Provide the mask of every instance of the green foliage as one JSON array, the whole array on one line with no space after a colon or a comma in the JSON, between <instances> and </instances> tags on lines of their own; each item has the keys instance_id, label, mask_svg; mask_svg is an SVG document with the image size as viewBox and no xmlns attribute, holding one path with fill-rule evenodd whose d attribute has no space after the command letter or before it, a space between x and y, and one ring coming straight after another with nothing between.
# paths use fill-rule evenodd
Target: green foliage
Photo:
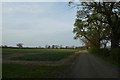
<instances>
[{"instance_id":1,"label":"green foliage","mask_svg":"<svg viewBox=\"0 0 120 80\"><path fill-rule=\"evenodd\" d=\"M83 10L79 9L81 10L78 10L77 15L78 15L76 20L74 26L73 31L75 34L75 39L78 38L82 40L86 45L87 47L88 45L87 44L88 44L90 45L89 46L94 47L98 47L99 48L101 44L100 45L100 41L104 40L105 38L106 40L106 36L108 37L110 32L110 28L107 28L108 25L104 24L103 24L99 21L96 20L96 18L97 18L101 19L103 15L101 15L96 12L93 12L91 15L89 11L87 7L86 10L88 10L88 12L85 13L85 14L81 15L81 12L85 12L83 8ZM87 14L90 16L87 16L83 21L84 16L88 15Z\"/></svg>"},{"instance_id":2,"label":"green foliage","mask_svg":"<svg viewBox=\"0 0 120 80\"><path fill-rule=\"evenodd\" d=\"M80 6L78 5L76 18L74 26L73 31L75 34L75 39L78 38L82 40L85 38L87 43L87 44L91 44L89 46L93 47L97 47L100 48L100 45L103 44L107 44L107 42L111 40L111 46L112 48L116 48L119 47L120 39L119 34L120 36L120 22L119 24L120 20L119 13L120 7L119 9L120 3L120 2L113 2L115 3L111 2L84 2L80 3ZM103 41L106 40L105 42Z\"/></svg>"},{"instance_id":3,"label":"green foliage","mask_svg":"<svg viewBox=\"0 0 120 80\"><path fill-rule=\"evenodd\" d=\"M109 50L106 48L89 48L88 51L89 53L96 54L104 56L107 56L105 57L109 56Z\"/></svg>"}]
</instances>

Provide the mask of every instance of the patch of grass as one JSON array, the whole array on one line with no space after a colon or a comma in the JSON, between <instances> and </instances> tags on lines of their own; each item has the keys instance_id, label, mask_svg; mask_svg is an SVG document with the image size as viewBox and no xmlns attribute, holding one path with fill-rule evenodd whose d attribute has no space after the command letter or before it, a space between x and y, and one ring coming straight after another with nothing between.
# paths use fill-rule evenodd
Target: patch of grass
<instances>
[{"instance_id":1,"label":"patch of grass","mask_svg":"<svg viewBox=\"0 0 120 80\"><path fill-rule=\"evenodd\" d=\"M57 77L58 76L60 72L64 70L64 66L39 66L35 65L37 66L33 65L28 65L14 64L3 64L2 67L3 65L2 70L2 77L5 78L47 78L52 77L50 78L55 77Z\"/></svg>"}]
</instances>

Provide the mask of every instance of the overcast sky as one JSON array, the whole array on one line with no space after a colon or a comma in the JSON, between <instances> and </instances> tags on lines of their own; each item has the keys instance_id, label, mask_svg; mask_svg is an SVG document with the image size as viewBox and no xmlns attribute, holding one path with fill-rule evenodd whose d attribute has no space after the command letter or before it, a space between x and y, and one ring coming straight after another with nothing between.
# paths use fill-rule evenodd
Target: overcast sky
<instances>
[{"instance_id":1,"label":"overcast sky","mask_svg":"<svg viewBox=\"0 0 120 80\"><path fill-rule=\"evenodd\" d=\"M25 47L26 46L40 46L51 45L56 44L54 45L72 46L80 46L83 44L78 40L74 40L73 38L74 34L72 32L74 21L75 21L76 9L74 8L69 7L67 2L9 2L5 2L3 3L2 4L2 44L5 45L12 46L16 46L17 43L23 43Z\"/></svg>"}]
</instances>

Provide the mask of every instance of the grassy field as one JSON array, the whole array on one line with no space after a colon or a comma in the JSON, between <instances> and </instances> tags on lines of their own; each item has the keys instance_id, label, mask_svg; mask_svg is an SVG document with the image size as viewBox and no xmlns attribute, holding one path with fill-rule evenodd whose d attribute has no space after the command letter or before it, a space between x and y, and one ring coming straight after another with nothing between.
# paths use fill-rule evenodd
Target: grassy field
<instances>
[{"instance_id":1,"label":"grassy field","mask_svg":"<svg viewBox=\"0 0 120 80\"><path fill-rule=\"evenodd\" d=\"M65 67L63 66L36 66L38 65L34 66L32 65L28 65L14 64L3 64L3 68L1 69L3 69L2 76L4 78L51 78L56 77L63 71Z\"/></svg>"},{"instance_id":2,"label":"grassy field","mask_svg":"<svg viewBox=\"0 0 120 80\"><path fill-rule=\"evenodd\" d=\"M47 62L52 61L52 62L56 61L65 60L63 59L69 58L69 56L73 55L74 57L75 52L79 51L75 49L15 49L5 48L7 49L3 49L2 52L3 59L2 68L3 72L2 70L2 77L5 78L20 78L18 77L23 78L40 78L55 77L59 75L57 74L59 74L65 69L66 65L52 66L43 66L39 65L23 64L9 63L5 63L3 62L7 60L10 61L36 61L34 62L39 61L49 61Z\"/></svg>"},{"instance_id":3,"label":"grassy field","mask_svg":"<svg viewBox=\"0 0 120 80\"><path fill-rule=\"evenodd\" d=\"M76 50L72 49L3 49L3 59L9 57L9 59L14 60L25 60L29 61L27 60L32 61L56 61L60 60L64 58L66 58L71 55L73 55Z\"/></svg>"}]
</instances>

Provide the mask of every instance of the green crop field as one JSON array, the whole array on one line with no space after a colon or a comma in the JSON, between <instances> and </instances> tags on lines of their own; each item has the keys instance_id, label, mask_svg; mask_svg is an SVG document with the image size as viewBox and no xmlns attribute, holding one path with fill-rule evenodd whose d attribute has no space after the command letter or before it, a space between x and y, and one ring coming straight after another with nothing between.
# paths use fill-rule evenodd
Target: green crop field
<instances>
[{"instance_id":1,"label":"green crop field","mask_svg":"<svg viewBox=\"0 0 120 80\"><path fill-rule=\"evenodd\" d=\"M9 57L10 60L22 60L37 61L55 61L60 60L64 58L66 58L71 55L73 55L76 50L74 49L4 49L2 50L3 52L3 59ZM18 56L21 55L23 56Z\"/></svg>"},{"instance_id":2,"label":"green crop field","mask_svg":"<svg viewBox=\"0 0 120 80\"><path fill-rule=\"evenodd\" d=\"M18 77L23 78L38 78L53 77L58 76L58 74L62 72L64 69L66 65L58 65L52 66L38 65L24 64L14 63L10 63L10 61L19 61L23 62L22 61L26 62L29 61L29 62L32 61L33 63L37 61L37 62L40 61L48 61L48 62L50 61L55 62L53 61L58 61L66 59L70 58L68 57L72 55L74 56L74 53L78 51L77 49L15 49L7 48L3 48L2 51L3 60L2 67L2 77L5 78L20 78ZM9 63L4 63L5 61L9 61Z\"/></svg>"}]
</instances>

